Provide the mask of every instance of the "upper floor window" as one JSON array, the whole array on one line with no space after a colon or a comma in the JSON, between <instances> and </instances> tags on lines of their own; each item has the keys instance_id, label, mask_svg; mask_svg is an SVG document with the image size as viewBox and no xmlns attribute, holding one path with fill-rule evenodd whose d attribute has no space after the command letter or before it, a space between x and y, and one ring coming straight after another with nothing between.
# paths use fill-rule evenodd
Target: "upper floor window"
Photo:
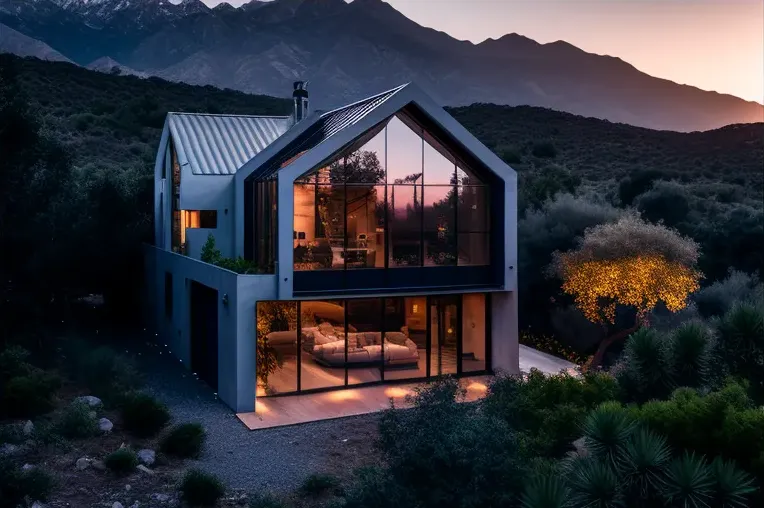
<instances>
[{"instance_id":1,"label":"upper floor window","mask_svg":"<svg viewBox=\"0 0 764 508\"><path fill-rule=\"evenodd\" d=\"M399 113L377 126L328 162L298 178L294 185L294 270L347 270L370 268L476 265L489 265L488 189L469 168L449 149L405 114Z\"/></svg>"}]
</instances>

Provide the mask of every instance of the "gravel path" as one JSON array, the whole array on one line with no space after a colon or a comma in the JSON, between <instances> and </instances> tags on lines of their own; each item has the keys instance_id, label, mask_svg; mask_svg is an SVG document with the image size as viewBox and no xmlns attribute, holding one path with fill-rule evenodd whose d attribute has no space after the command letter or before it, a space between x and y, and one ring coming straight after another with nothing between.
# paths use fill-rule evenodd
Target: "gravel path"
<instances>
[{"instance_id":1,"label":"gravel path","mask_svg":"<svg viewBox=\"0 0 764 508\"><path fill-rule=\"evenodd\" d=\"M250 431L239 421L231 410L217 399L209 387L197 379L168 353L160 354L159 346L147 345L140 349L141 367L146 373L148 386L171 410L174 423L193 421L202 423L207 431L206 447L200 459L188 463L217 475L228 487L251 490L262 488L278 491L290 491L300 486L304 479L311 474L329 472L342 476L370 459L378 415L366 415L264 430Z\"/></svg>"}]
</instances>

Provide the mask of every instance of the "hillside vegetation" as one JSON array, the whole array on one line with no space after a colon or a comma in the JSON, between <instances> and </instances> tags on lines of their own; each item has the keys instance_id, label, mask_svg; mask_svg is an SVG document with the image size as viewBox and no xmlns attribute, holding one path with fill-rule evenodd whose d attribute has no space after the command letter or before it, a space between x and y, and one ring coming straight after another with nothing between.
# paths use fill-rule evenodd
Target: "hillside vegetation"
<instances>
[{"instance_id":1,"label":"hillside vegetation","mask_svg":"<svg viewBox=\"0 0 764 508\"><path fill-rule=\"evenodd\" d=\"M661 221L700 242L700 268L704 275L703 286L725 277L731 267L751 274L761 268L764 239L762 205L764 154L764 124L734 125L708 132L684 133L650 130L533 107L509 107L482 104L449 109L458 120L520 173L520 277L524 326L532 325L554 333L550 315L567 312L568 304L559 294L559 284L545 276L553 251L569 249L586 228L616 219L631 207L652 223ZM165 116L168 111L252 114L288 114L290 100L169 82L93 72L68 64L0 55L0 68L4 74L6 103L23 104L24 118L33 118L41 137L59 147L70 168L58 174L54 188L61 193L51 204L34 208L39 236L27 227L24 246L14 267L5 266L18 282L25 279L18 274L41 273L31 268L48 262L39 258L44 235L50 236L56 222L46 215L54 208L61 232L55 252L57 269L48 284L88 292L124 297L132 290L138 291L127 267L139 268L139 244L151 238L152 169ZM31 171L41 156L33 151L18 160L20 171ZM5 179L2 183L7 189L31 183ZM5 126L12 126L15 118L6 111ZM6 234L4 242L17 237Z\"/></svg>"}]
</instances>

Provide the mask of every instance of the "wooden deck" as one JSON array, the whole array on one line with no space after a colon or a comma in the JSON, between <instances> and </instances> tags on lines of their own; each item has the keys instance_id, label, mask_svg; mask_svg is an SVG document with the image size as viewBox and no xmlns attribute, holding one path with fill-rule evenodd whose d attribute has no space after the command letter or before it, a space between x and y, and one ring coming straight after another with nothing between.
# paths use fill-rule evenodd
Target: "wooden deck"
<instances>
[{"instance_id":1,"label":"wooden deck","mask_svg":"<svg viewBox=\"0 0 764 508\"><path fill-rule=\"evenodd\" d=\"M407 407L405 396L414 393L415 388L423 383L406 384L382 385L345 389L319 393L273 397L258 397L255 412L237 414L238 418L251 430L256 430L371 413L389 408L391 398L397 407ZM473 401L485 396L491 376L478 376L460 379L466 391L466 401Z\"/></svg>"}]
</instances>

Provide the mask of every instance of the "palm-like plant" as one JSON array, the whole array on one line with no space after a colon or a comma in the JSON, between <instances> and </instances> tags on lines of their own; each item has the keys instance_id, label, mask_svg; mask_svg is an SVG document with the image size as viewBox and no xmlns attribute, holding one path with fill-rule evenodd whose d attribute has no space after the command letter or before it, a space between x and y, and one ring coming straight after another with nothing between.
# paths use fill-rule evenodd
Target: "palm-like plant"
<instances>
[{"instance_id":1,"label":"palm-like plant","mask_svg":"<svg viewBox=\"0 0 764 508\"><path fill-rule=\"evenodd\" d=\"M567 508L571 507L571 493L569 489L562 478L558 476L543 475L539 475L531 479L527 485L521 500L521 504L522 508Z\"/></svg>"},{"instance_id":2,"label":"palm-like plant","mask_svg":"<svg viewBox=\"0 0 764 508\"><path fill-rule=\"evenodd\" d=\"M671 462L667 470L666 481L663 491L663 495L669 506L685 508L712 508L710 503L712 498L714 481L711 471L703 456L687 453Z\"/></svg>"},{"instance_id":3,"label":"palm-like plant","mask_svg":"<svg viewBox=\"0 0 764 508\"><path fill-rule=\"evenodd\" d=\"M764 308L761 304L739 303L732 307L717 324L717 328L719 336L718 350L724 360L732 375L748 379L751 384L752 392L757 399L764 400Z\"/></svg>"},{"instance_id":4,"label":"palm-like plant","mask_svg":"<svg viewBox=\"0 0 764 508\"><path fill-rule=\"evenodd\" d=\"M671 450L667 443L666 438L644 429L639 429L625 445L622 456L620 473L630 499L638 499L649 504L654 502L665 487L665 470L671 458Z\"/></svg>"},{"instance_id":5,"label":"palm-like plant","mask_svg":"<svg viewBox=\"0 0 764 508\"><path fill-rule=\"evenodd\" d=\"M747 496L756 491L753 478L742 470L738 469L734 462L730 461L726 461L717 457L710 465L713 477L714 487L712 506L715 508L746 508L748 505L747 500Z\"/></svg>"},{"instance_id":6,"label":"palm-like plant","mask_svg":"<svg viewBox=\"0 0 764 508\"><path fill-rule=\"evenodd\" d=\"M611 467L600 459L592 458L574 460L568 464L568 480L572 493L571 499L574 506L582 508L620 508L626 506L620 483L617 475Z\"/></svg>"},{"instance_id":7,"label":"palm-like plant","mask_svg":"<svg viewBox=\"0 0 764 508\"><path fill-rule=\"evenodd\" d=\"M582 428L588 450L594 457L601 460L609 467L617 469L625 446L636 427L636 423L626 411L616 402L609 402L601 405L592 411L583 422Z\"/></svg>"},{"instance_id":8,"label":"palm-like plant","mask_svg":"<svg viewBox=\"0 0 764 508\"><path fill-rule=\"evenodd\" d=\"M698 387L705 385L707 380L712 359L712 339L709 328L698 322L689 322L681 325L673 332L671 339L671 359L675 376L674 380L677 386Z\"/></svg>"},{"instance_id":9,"label":"palm-like plant","mask_svg":"<svg viewBox=\"0 0 764 508\"><path fill-rule=\"evenodd\" d=\"M674 375L670 352L667 339L653 329L647 328L642 328L630 336L625 345L623 359L617 370L617 375L621 384L627 392L628 397L639 402L643 402L651 398L667 396L674 385L673 379Z\"/></svg>"}]
</instances>

